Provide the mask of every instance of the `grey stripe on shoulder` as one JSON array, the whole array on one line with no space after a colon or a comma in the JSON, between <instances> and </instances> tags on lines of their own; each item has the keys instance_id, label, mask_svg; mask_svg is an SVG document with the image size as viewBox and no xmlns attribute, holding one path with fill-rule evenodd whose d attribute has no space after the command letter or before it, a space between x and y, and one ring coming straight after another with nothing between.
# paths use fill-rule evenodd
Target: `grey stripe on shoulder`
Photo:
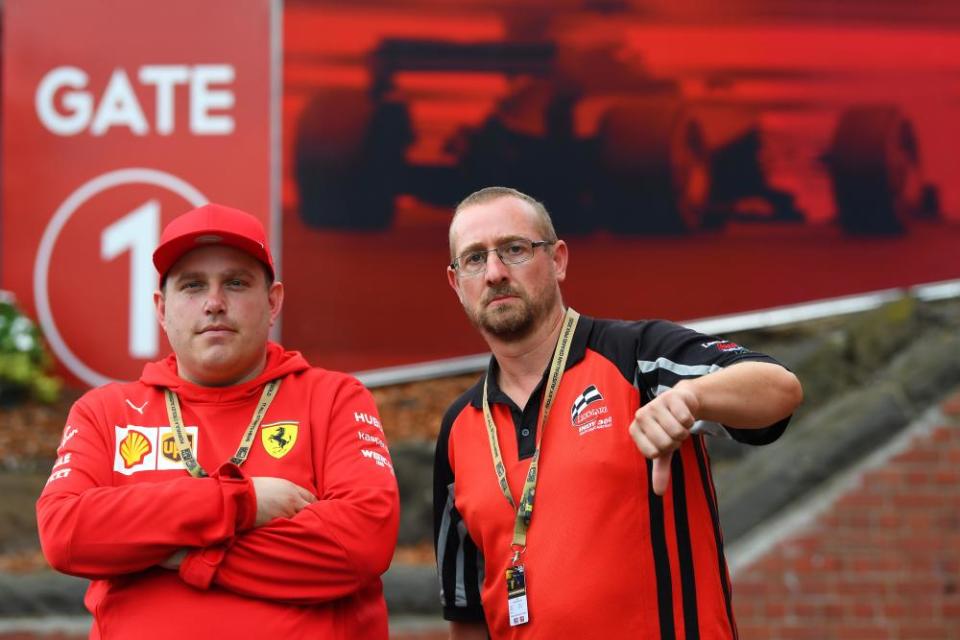
<instances>
[{"instance_id":1,"label":"grey stripe on shoulder","mask_svg":"<svg viewBox=\"0 0 960 640\"><path fill-rule=\"evenodd\" d=\"M644 360L638 360L637 363L640 372L644 374L653 372L659 369L666 370L681 376L701 376L722 369L719 365L714 364L706 365L686 365L674 362L666 358L662 357L654 361Z\"/></svg>"}]
</instances>

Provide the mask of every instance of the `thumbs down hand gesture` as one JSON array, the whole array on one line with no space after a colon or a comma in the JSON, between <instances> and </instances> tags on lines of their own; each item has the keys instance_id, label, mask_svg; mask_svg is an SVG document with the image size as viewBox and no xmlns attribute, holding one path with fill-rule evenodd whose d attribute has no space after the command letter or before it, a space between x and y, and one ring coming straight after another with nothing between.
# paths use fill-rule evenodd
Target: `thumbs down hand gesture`
<instances>
[{"instance_id":1,"label":"thumbs down hand gesture","mask_svg":"<svg viewBox=\"0 0 960 640\"><path fill-rule=\"evenodd\" d=\"M634 419L629 428L629 432L640 452L647 458L653 460L652 487L655 494L662 497L669 486L671 459L674 452L690 434L690 430L696 421L700 405L699 399L689 384L682 381L673 388L662 393L636 411Z\"/></svg>"}]
</instances>

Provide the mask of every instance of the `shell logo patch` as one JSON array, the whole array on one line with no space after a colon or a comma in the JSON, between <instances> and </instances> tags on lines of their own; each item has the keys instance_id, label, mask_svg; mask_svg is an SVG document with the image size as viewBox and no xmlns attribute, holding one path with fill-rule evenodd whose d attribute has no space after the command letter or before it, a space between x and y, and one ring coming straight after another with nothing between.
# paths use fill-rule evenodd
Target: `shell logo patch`
<instances>
[{"instance_id":1,"label":"shell logo patch","mask_svg":"<svg viewBox=\"0 0 960 640\"><path fill-rule=\"evenodd\" d=\"M157 449L158 431L156 427L141 427L129 426L123 427L115 426L115 452L113 470L128 476L141 471L155 470L157 466Z\"/></svg>"},{"instance_id":2,"label":"shell logo patch","mask_svg":"<svg viewBox=\"0 0 960 640\"><path fill-rule=\"evenodd\" d=\"M119 448L120 455L124 462L124 466L128 469L142 462L147 455L152 452L153 448L149 440L140 431L130 431L120 443Z\"/></svg>"},{"instance_id":3,"label":"shell logo patch","mask_svg":"<svg viewBox=\"0 0 960 640\"><path fill-rule=\"evenodd\" d=\"M275 458L279 459L285 456L293 447L297 439L298 433L298 423L294 422L282 422L261 426L261 440L264 448L268 454Z\"/></svg>"}]
</instances>

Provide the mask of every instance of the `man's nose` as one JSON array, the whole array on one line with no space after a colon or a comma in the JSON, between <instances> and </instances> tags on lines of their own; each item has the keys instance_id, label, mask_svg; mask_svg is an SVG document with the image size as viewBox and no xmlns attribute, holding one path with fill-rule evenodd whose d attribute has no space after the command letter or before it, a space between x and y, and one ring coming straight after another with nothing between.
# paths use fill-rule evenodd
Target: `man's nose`
<instances>
[{"instance_id":1,"label":"man's nose","mask_svg":"<svg viewBox=\"0 0 960 640\"><path fill-rule=\"evenodd\" d=\"M204 301L204 313L212 315L223 313L225 309L225 301L222 289L216 286L210 287L210 289Z\"/></svg>"},{"instance_id":2,"label":"man's nose","mask_svg":"<svg viewBox=\"0 0 960 640\"><path fill-rule=\"evenodd\" d=\"M492 283L501 282L509 277L509 269L500 258L496 251L490 251L486 257L485 277L487 282Z\"/></svg>"}]
</instances>

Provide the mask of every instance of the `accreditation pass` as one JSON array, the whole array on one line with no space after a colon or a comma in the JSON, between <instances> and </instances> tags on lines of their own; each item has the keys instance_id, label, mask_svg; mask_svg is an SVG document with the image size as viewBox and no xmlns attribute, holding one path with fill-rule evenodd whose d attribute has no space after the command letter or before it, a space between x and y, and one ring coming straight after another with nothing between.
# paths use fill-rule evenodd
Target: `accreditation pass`
<instances>
[{"instance_id":1,"label":"accreditation pass","mask_svg":"<svg viewBox=\"0 0 960 640\"><path fill-rule=\"evenodd\" d=\"M529 616L526 592L524 567L521 563L507 568L506 573L506 577L508 601L508 610L510 626L516 626L524 624L529 621Z\"/></svg>"}]
</instances>

